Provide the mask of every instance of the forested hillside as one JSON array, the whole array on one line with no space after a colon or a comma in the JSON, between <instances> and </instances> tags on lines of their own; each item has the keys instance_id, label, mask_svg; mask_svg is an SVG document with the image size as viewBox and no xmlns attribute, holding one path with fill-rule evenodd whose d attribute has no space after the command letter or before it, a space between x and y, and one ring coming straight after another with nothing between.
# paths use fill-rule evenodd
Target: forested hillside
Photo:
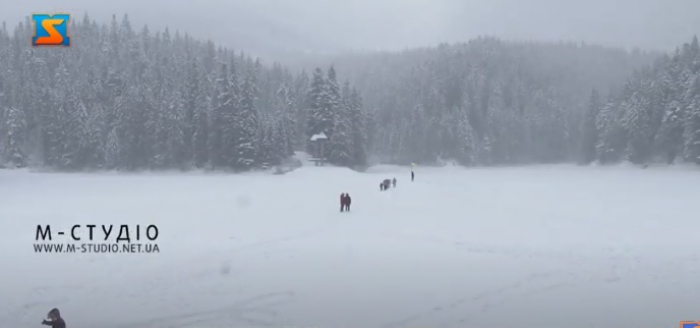
<instances>
[{"instance_id":1,"label":"forested hillside","mask_svg":"<svg viewBox=\"0 0 700 328\"><path fill-rule=\"evenodd\" d=\"M377 128L373 140L372 152L385 162L402 163L420 162L433 163L439 158L457 159L460 163L477 165L564 162L577 161L582 138L580 127L593 88L606 93L624 84L625 80L634 70L651 63L657 55L638 51L631 52L597 46L563 43L508 42L492 38L480 38L467 43L409 50L398 53L351 54L334 58L333 63L362 91L366 108L375 110Z\"/></svg>"},{"instance_id":2,"label":"forested hillside","mask_svg":"<svg viewBox=\"0 0 700 328\"><path fill-rule=\"evenodd\" d=\"M305 73L293 73L277 64L267 68L254 58L170 31L154 32L145 27L136 32L126 16L120 21L114 18L111 24L100 25L86 17L82 21L71 25L72 46L68 48L34 48L30 46L34 26L28 21L9 32L5 25L0 33L0 164L13 167L40 166L63 170L109 169L145 170L207 168L243 171L279 163L292 154L295 149L304 150L311 134L323 132L333 138L328 150L330 161L338 165L363 166L366 156L365 117L360 94L347 83L338 83L334 68L316 69L310 77Z\"/></svg>"},{"instance_id":3,"label":"forested hillside","mask_svg":"<svg viewBox=\"0 0 700 328\"><path fill-rule=\"evenodd\" d=\"M250 56L167 30L152 32L147 27L134 30L126 17L101 26L87 17L70 27L74 45L69 48L31 48L32 25L27 21L10 32L4 25L0 34L0 164L17 167L41 166L64 170L108 169L143 170L206 168L242 171L280 163L296 150L309 150L309 136L323 131L329 136L326 153L333 164L359 168L369 163L432 164L444 159L454 159L465 165L506 165L530 163L615 161L628 160L640 163L659 159L696 161L700 153L700 124L698 82L699 51L696 40L668 56L568 43L509 42L491 38L480 38L467 43L386 53L347 54L322 60L305 70L286 68L279 64L265 65Z\"/></svg>"},{"instance_id":4,"label":"forested hillside","mask_svg":"<svg viewBox=\"0 0 700 328\"><path fill-rule=\"evenodd\" d=\"M626 161L636 163L661 162L673 163L679 161L700 163L700 48L697 37L693 37L692 42L683 45L672 54L663 56L653 65L637 71L632 75L622 90L604 99L597 91L592 94L589 109L582 129L585 133L585 142L581 151L582 159L586 162L597 160L603 163Z\"/></svg>"}]
</instances>

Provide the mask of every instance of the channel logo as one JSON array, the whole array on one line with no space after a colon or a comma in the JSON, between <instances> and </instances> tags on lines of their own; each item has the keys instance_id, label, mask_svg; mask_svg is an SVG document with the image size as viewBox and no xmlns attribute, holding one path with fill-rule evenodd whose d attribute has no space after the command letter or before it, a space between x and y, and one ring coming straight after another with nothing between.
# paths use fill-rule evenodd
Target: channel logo
<instances>
[{"instance_id":1,"label":"channel logo","mask_svg":"<svg viewBox=\"0 0 700 328\"><path fill-rule=\"evenodd\" d=\"M32 38L32 46L70 46L70 37L68 33L68 23L70 19L70 14L33 14L32 18L35 24L34 36Z\"/></svg>"}]
</instances>

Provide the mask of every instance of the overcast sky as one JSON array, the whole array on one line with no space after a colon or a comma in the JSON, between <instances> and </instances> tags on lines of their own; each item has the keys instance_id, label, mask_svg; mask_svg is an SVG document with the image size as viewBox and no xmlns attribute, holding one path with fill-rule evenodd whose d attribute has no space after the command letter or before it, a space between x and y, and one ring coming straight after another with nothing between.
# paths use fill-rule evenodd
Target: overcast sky
<instances>
[{"instance_id":1,"label":"overcast sky","mask_svg":"<svg viewBox=\"0 0 700 328\"><path fill-rule=\"evenodd\" d=\"M80 19L86 11L99 22L107 22L114 13L120 18L127 12L134 26L139 28L146 23L152 30L166 27L200 37L209 38L223 45L266 57L280 55L282 51L323 51L388 49L393 50L419 46L434 45L440 42L466 41L480 35L497 36L506 39L554 41L560 40L575 41L630 48L635 47L651 50L670 50L687 41L695 34L700 34L700 0L227 0L72 0L68 1L42 0L0 0L0 19L13 26L33 12L67 11Z\"/></svg>"}]
</instances>

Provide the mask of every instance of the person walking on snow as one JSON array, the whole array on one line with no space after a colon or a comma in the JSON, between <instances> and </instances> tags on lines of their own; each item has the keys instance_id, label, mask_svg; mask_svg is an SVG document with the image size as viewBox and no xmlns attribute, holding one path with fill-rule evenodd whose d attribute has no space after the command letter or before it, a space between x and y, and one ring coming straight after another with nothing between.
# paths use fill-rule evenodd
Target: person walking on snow
<instances>
[{"instance_id":1,"label":"person walking on snow","mask_svg":"<svg viewBox=\"0 0 700 328\"><path fill-rule=\"evenodd\" d=\"M414 175L415 177L414 172L415 171L411 171L411 180L413 183L414 180Z\"/></svg>"},{"instance_id":2,"label":"person walking on snow","mask_svg":"<svg viewBox=\"0 0 700 328\"><path fill-rule=\"evenodd\" d=\"M397 181L395 177L394 177L392 181L393 188L396 188L396 185Z\"/></svg>"},{"instance_id":3,"label":"person walking on snow","mask_svg":"<svg viewBox=\"0 0 700 328\"><path fill-rule=\"evenodd\" d=\"M340 212L343 212L346 204L346 195L345 193L341 193L340 198L340 203L341 207L340 208Z\"/></svg>"},{"instance_id":4,"label":"person walking on snow","mask_svg":"<svg viewBox=\"0 0 700 328\"><path fill-rule=\"evenodd\" d=\"M350 211L351 199L350 195L347 193L345 193L345 208L348 213Z\"/></svg>"}]
</instances>

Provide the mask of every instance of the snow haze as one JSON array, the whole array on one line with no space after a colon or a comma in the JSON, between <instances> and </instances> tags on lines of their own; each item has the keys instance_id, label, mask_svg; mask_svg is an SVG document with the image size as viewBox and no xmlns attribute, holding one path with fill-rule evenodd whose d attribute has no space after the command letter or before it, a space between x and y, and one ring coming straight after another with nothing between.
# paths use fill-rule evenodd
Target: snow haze
<instances>
[{"instance_id":1,"label":"snow haze","mask_svg":"<svg viewBox=\"0 0 700 328\"><path fill-rule=\"evenodd\" d=\"M217 0L182 1L146 0L103 1L77 0L61 3L43 0L27 0L19 1L1 0L0 19L13 26L31 13L65 9L80 18L87 11L99 22L107 22L113 13L120 17L128 13L137 27L147 23L152 29L161 30L167 26L201 38L209 38L218 43L261 56L283 61L288 55L303 52L334 52L346 50L393 50L437 44L441 42L461 42L483 35L519 40L587 42L608 46L670 51L700 32L700 21L696 18L700 9L700 2L691 0L618 0L614 1L530 0L355 0L351 1L307 0L288 1L260 0L221 1Z\"/></svg>"},{"instance_id":2,"label":"snow haze","mask_svg":"<svg viewBox=\"0 0 700 328\"><path fill-rule=\"evenodd\" d=\"M224 175L214 173L94 174L50 174L0 169L0 236L3 277L0 281L0 321L6 327L36 327L49 308L59 307L70 328L289 326L350 327L550 327L565 324L569 327L672 327L682 320L700 319L694 290L700 289L698 253L700 242L691 235L700 228L696 207L700 184L698 170L677 168L583 167L565 165L509 168L416 167L416 181L411 183L409 167L377 166L364 173L333 167L304 167L283 175L260 173ZM158 225L160 254L41 254L32 252L36 224L51 224L54 228L68 231L73 224ZM350 213L339 213L338 196L346 191L354 198ZM382 193L377 186L382 179L397 177L398 186Z\"/></svg>"},{"instance_id":3,"label":"snow haze","mask_svg":"<svg viewBox=\"0 0 700 328\"><path fill-rule=\"evenodd\" d=\"M671 327L683 320L700 320L697 300L700 241L692 236L700 227L697 204L700 189L700 40L700 0L621 0L301 0L93 1L0 0L0 76L0 328L38 328L49 309L60 308L68 328L365 327L390 328L437 327L473 328L569 326L575 328ZM38 47L30 14L71 12L70 47ZM157 253L118 253L122 226L141 227L142 238L151 224L158 228ZM54 243L78 245L76 253L38 252L37 226L52 227ZM117 245L116 252L84 252L81 243ZM340 212L340 193L352 195L351 212ZM380 192L379 183L395 177L399 185ZM78 224L83 241L72 241L71 230ZM88 240L87 227L96 226L96 240ZM103 227L113 229L104 241Z\"/></svg>"}]
</instances>

